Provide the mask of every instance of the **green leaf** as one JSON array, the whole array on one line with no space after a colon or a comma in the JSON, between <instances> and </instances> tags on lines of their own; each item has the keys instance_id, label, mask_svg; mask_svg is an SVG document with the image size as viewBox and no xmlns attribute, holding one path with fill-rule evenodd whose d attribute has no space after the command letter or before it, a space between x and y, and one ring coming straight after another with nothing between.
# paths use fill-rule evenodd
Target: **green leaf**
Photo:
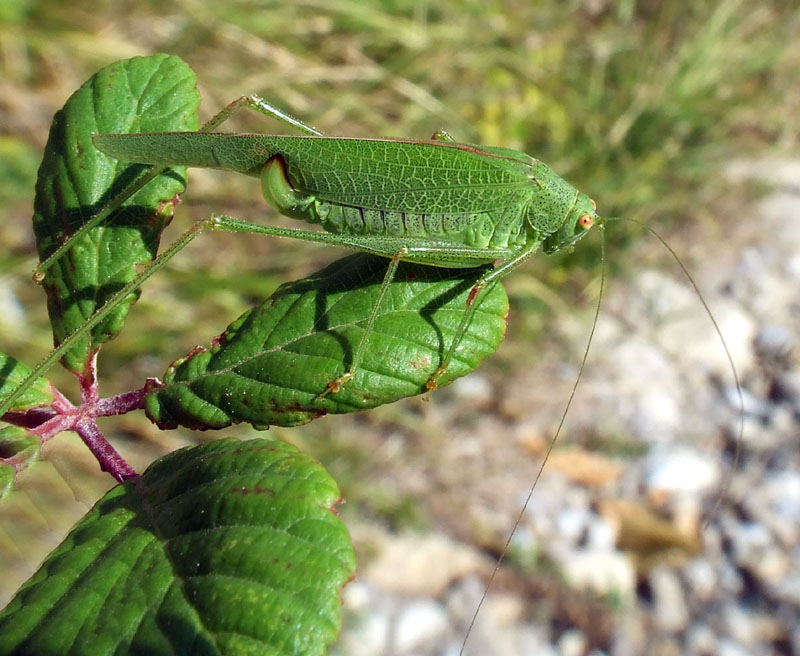
<instances>
[{"instance_id":1,"label":"green leaf","mask_svg":"<svg viewBox=\"0 0 800 656\"><path fill-rule=\"evenodd\" d=\"M0 401L10 394L32 372L31 368L10 356L0 353ZM13 404L9 411L21 411L50 405L54 399L53 389L49 380L43 377L39 377L33 383Z\"/></svg>"},{"instance_id":2,"label":"green leaf","mask_svg":"<svg viewBox=\"0 0 800 656\"><path fill-rule=\"evenodd\" d=\"M9 494L13 488L16 476L16 471L14 467L4 463L0 463L0 501Z\"/></svg>"},{"instance_id":3,"label":"green leaf","mask_svg":"<svg viewBox=\"0 0 800 656\"><path fill-rule=\"evenodd\" d=\"M195 655L248 654L280 656L322 654L339 631L340 589L354 574L354 554L345 528L332 509L340 497L335 483L319 465L286 443L261 439L244 442L228 439L176 451L155 462L139 480L118 486L104 496L21 589L0 616L0 654L96 655L101 654Z\"/></svg>"},{"instance_id":4,"label":"green leaf","mask_svg":"<svg viewBox=\"0 0 800 656\"><path fill-rule=\"evenodd\" d=\"M24 428L16 426L8 426L0 429L0 501L11 491L18 472L28 467L38 459L40 454L42 441L39 436L29 432Z\"/></svg>"},{"instance_id":5,"label":"green leaf","mask_svg":"<svg viewBox=\"0 0 800 656\"><path fill-rule=\"evenodd\" d=\"M28 466L39 457L41 446L41 438L22 427L14 426L8 426L0 429L0 460L6 461L7 464L17 464L20 469Z\"/></svg>"},{"instance_id":6,"label":"green leaf","mask_svg":"<svg viewBox=\"0 0 800 656\"><path fill-rule=\"evenodd\" d=\"M165 374L163 387L154 388L144 404L149 417L161 427L221 428L232 423L248 422L257 427L300 425L324 414L356 412L424 392L427 380L436 369L450 343L466 308L467 298L482 269L455 270L401 263L375 324L362 364L353 380L344 384L339 392L319 399L327 384L349 369L352 356L363 334L366 319L374 305L388 264L387 258L358 254L340 260L310 277L282 286L270 299L237 319L207 350L199 347L172 365ZM495 284L485 295L441 385L470 372L496 349L504 334L508 305L503 287Z\"/></svg>"},{"instance_id":7,"label":"green leaf","mask_svg":"<svg viewBox=\"0 0 800 656\"><path fill-rule=\"evenodd\" d=\"M162 54L116 62L91 77L54 117L37 181L33 223L40 257L43 261L144 169L109 158L93 148L91 133L196 130L199 99L192 70L179 58ZM74 331L110 297L136 275L136 267L155 258L161 231L171 219L177 197L185 188L186 169L174 168L160 175L84 236L48 270L44 283L56 345ZM77 344L61 361L67 368L80 373L99 344L116 336L136 296L132 294L129 302L123 304Z\"/></svg>"}]
</instances>

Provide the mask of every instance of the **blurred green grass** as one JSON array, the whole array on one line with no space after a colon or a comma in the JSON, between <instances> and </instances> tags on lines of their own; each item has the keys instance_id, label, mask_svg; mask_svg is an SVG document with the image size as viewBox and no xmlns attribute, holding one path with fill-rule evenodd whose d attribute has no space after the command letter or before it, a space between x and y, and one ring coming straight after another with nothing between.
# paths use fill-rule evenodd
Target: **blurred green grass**
<instances>
[{"instance_id":1,"label":"blurred green grass","mask_svg":"<svg viewBox=\"0 0 800 656\"><path fill-rule=\"evenodd\" d=\"M0 9L0 191L5 217L0 226L0 275L5 288L0 334L3 350L32 363L45 353L51 342L41 292L29 281L35 253L29 227L35 171L53 113L88 76L115 59L163 51L183 56L198 74L205 119L241 93L258 93L331 135L426 137L443 126L459 140L514 147L540 158L595 200L604 215L633 217L666 230L678 242L697 225L712 225L723 235L730 208L751 198L753 190L723 185L722 171L729 160L771 148L796 149L800 132L800 9L794 0L655 1L593 0L559 2L420 0L302 0L295 2L112 1L6 0ZM104 349L100 364L105 395L140 386L146 376L161 375L168 362L222 331L228 322L283 281L304 275L339 255L324 248L236 235L214 235L199 240L149 284L122 337ZM585 240L571 255L537 259L509 279L515 337L494 366L513 376L513 361L526 362L558 312L578 312L589 305L597 274L598 242ZM351 431L420 430L420 411L411 403L335 424L320 422L302 431L274 431L311 449L334 471L353 507L388 521L407 513L408 499L400 498L395 509L377 489L385 465L364 457L368 438L351 438ZM254 181L215 172L195 171L175 221L175 230L215 210L252 220L280 221L264 202ZM641 230L619 222L607 230L610 267L619 276L633 271L640 256ZM162 437L142 419L127 419L121 431L136 438L123 444L133 450L149 443L154 455L191 436ZM260 116L238 116L228 129L266 132L278 129ZM69 390L72 384L64 374L53 374Z\"/></svg>"}]
</instances>

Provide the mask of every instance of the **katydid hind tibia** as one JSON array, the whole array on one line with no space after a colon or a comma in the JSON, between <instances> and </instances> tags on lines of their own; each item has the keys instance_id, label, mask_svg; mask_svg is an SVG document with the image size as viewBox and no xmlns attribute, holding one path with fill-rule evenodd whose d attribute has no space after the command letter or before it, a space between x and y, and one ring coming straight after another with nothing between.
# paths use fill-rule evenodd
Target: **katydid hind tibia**
<instances>
[{"instance_id":1,"label":"katydid hind tibia","mask_svg":"<svg viewBox=\"0 0 800 656\"><path fill-rule=\"evenodd\" d=\"M257 233L332 244L391 258L382 289L386 290L401 261L444 267L475 267L502 260L499 265L486 271L476 283L455 336L426 386L433 390L463 338L482 290L514 269L539 249L549 254L570 247L599 222L595 203L552 171L546 164L513 149L458 143L441 131L428 141L328 137L278 111L260 99L246 96L228 107L248 106L303 129L308 134L293 136L196 132L94 135L95 146L109 156L132 163L217 168L259 177L267 201L284 215L320 225L325 232L262 226L226 217L214 217L210 223L214 229ZM357 371L383 298L380 294L347 371L320 390L321 395L338 391ZM211 120L215 127L233 112L229 109L223 118Z\"/></svg>"}]
</instances>

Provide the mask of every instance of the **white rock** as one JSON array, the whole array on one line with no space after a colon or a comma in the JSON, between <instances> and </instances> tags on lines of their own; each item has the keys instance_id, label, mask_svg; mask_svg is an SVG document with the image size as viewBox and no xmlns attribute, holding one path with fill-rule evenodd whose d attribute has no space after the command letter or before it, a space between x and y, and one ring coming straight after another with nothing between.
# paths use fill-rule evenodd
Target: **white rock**
<instances>
[{"instance_id":1,"label":"white rock","mask_svg":"<svg viewBox=\"0 0 800 656\"><path fill-rule=\"evenodd\" d=\"M767 528L762 524L754 522L740 522L735 533L734 540L734 550L736 561L740 564L749 567L757 560L761 558L765 550L769 548L772 543L772 538Z\"/></svg>"},{"instance_id":2,"label":"white rock","mask_svg":"<svg viewBox=\"0 0 800 656\"><path fill-rule=\"evenodd\" d=\"M394 639L394 651L398 653L405 653L429 643L439 640L443 637L448 628L448 620L443 605L427 599L417 599L405 606L400 612L396 621Z\"/></svg>"},{"instance_id":3,"label":"white rock","mask_svg":"<svg viewBox=\"0 0 800 656\"><path fill-rule=\"evenodd\" d=\"M486 377L474 372L473 374L458 379L452 383L449 387L450 392L462 400L472 401L479 405L493 402L494 398L494 391L492 385Z\"/></svg>"},{"instance_id":4,"label":"white rock","mask_svg":"<svg viewBox=\"0 0 800 656\"><path fill-rule=\"evenodd\" d=\"M746 506L754 521L745 525L746 533L734 536L736 546L743 549L737 553L744 554L747 547L751 551L757 547L761 553L749 553L741 558L749 562L764 557L767 552L774 549L785 551L785 545L796 544L800 535L800 528L798 524L800 514L792 514L792 500L785 497L773 498L770 492L782 489L780 483L770 490L770 483L766 483L756 490L745 500ZM761 533L758 533L755 527L759 527ZM758 543L754 542L757 537Z\"/></svg>"},{"instance_id":5,"label":"white rock","mask_svg":"<svg viewBox=\"0 0 800 656\"><path fill-rule=\"evenodd\" d=\"M369 607L372 599L372 595L369 587L366 583L355 580L346 585L342 591L342 603L347 609L357 612Z\"/></svg>"},{"instance_id":6,"label":"white rock","mask_svg":"<svg viewBox=\"0 0 800 656\"><path fill-rule=\"evenodd\" d=\"M557 519L557 532L572 544L577 543L581 538L588 527L590 519L590 513L589 508L585 507L573 508L566 508L559 513Z\"/></svg>"},{"instance_id":7,"label":"white rock","mask_svg":"<svg viewBox=\"0 0 800 656\"><path fill-rule=\"evenodd\" d=\"M732 654L736 654L735 647L743 647L749 649L754 649L758 642L758 638L752 614L746 609L733 604L727 604L724 609L724 619L726 626L725 634L731 641L735 640L738 645L730 644L728 648L733 649ZM720 651L723 652L723 648L722 641L720 641Z\"/></svg>"},{"instance_id":8,"label":"white rock","mask_svg":"<svg viewBox=\"0 0 800 656\"><path fill-rule=\"evenodd\" d=\"M792 370L787 372L783 372L780 377L781 387L795 408L800 407L800 371Z\"/></svg>"},{"instance_id":9,"label":"white rock","mask_svg":"<svg viewBox=\"0 0 800 656\"><path fill-rule=\"evenodd\" d=\"M796 625L792 632L791 640L793 649L792 653L796 654L800 653L800 625Z\"/></svg>"},{"instance_id":10,"label":"white rock","mask_svg":"<svg viewBox=\"0 0 800 656\"><path fill-rule=\"evenodd\" d=\"M564 632L560 638L557 644L559 656L583 656L586 651L587 644L585 635L580 630L572 629Z\"/></svg>"},{"instance_id":11,"label":"white rock","mask_svg":"<svg viewBox=\"0 0 800 656\"><path fill-rule=\"evenodd\" d=\"M688 625L689 619L689 614L684 593L681 584L674 572L666 566L655 567L651 573L649 579L654 601L654 620L657 628L666 633L675 633L683 631Z\"/></svg>"},{"instance_id":12,"label":"white rock","mask_svg":"<svg viewBox=\"0 0 800 656\"><path fill-rule=\"evenodd\" d=\"M711 563L705 558L695 558L685 566L684 571L693 596L702 601L707 601L713 598L718 589L718 578L717 573Z\"/></svg>"},{"instance_id":13,"label":"white rock","mask_svg":"<svg viewBox=\"0 0 800 656\"><path fill-rule=\"evenodd\" d=\"M700 623L695 623L690 629L687 635L687 642L688 652L692 654L711 654L718 653L717 638L714 632L708 625Z\"/></svg>"},{"instance_id":14,"label":"white rock","mask_svg":"<svg viewBox=\"0 0 800 656\"><path fill-rule=\"evenodd\" d=\"M800 473L793 471L785 471L770 476L764 483L764 493L768 498L774 511L792 522L800 522Z\"/></svg>"},{"instance_id":15,"label":"white rock","mask_svg":"<svg viewBox=\"0 0 800 656\"><path fill-rule=\"evenodd\" d=\"M720 476L719 464L696 450L686 446L677 446L669 447L663 446L653 450L648 456L648 468L647 487L652 492L665 492L677 495L701 496L718 487Z\"/></svg>"},{"instance_id":16,"label":"white rock","mask_svg":"<svg viewBox=\"0 0 800 656\"><path fill-rule=\"evenodd\" d=\"M754 652L741 646L731 639L729 638L721 638L718 643L718 652L719 656L753 656Z\"/></svg>"},{"instance_id":17,"label":"white rock","mask_svg":"<svg viewBox=\"0 0 800 656\"><path fill-rule=\"evenodd\" d=\"M588 528L587 543L587 547L609 552L614 550L617 538L617 532L616 528L612 523L609 518L602 516L593 516L590 521Z\"/></svg>"},{"instance_id":18,"label":"white rock","mask_svg":"<svg viewBox=\"0 0 800 656\"><path fill-rule=\"evenodd\" d=\"M756 340L757 349L766 356L773 357L780 357L785 356L796 342L796 338L790 328L782 324L771 323L761 327L758 333Z\"/></svg>"},{"instance_id":19,"label":"white rock","mask_svg":"<svg viewBox=\"0 0 800 656\"><path fill-rule=\"evenodd\" d=\"M629 556L621 552L600 550L570 550L549 554L559 562L561 572L573 588L594 592L599 595L614 595L622 599L627 604L632 602L635 596L636 575L633 563Z\"/></svg>"},{"instance_id":20,"label":"white rock","mask_svg":"<svg viewBox=\"0 0 800 656\"><path fill-rule=\"evenodd\" d=\"M796 606L800 606L800 573L784 579L775 585L772 589L775 596L786 603Z\"/></svg>"},{"instance_id":21,"label":"white rock","mask_svg":"<svg viewBox=\"0 0 800 656\"><path fill-rule=\"evenodd\" d=\"M348 654L346 656L372 656L385 652L390 644L390 634L392 623L392 619L386 604L377 604L367 608L363 608L357 613L355 618L347 618L340 640L336 645L336 653Z\"/></svg>"},{"instance_id":22,"label":"white rock","mask_svg":"<svg viewBox=\"0 0 800 656\"><path fill-rule=\"evenodd\" d=\"M406 534L395 536L385 535L376 546L379 555L364 568L363 578L382 590L412 596L440 596L453 581L486 567L486 560L474 549L455 542L441 535L427 535Z\"/></svg>"}]
</instances>

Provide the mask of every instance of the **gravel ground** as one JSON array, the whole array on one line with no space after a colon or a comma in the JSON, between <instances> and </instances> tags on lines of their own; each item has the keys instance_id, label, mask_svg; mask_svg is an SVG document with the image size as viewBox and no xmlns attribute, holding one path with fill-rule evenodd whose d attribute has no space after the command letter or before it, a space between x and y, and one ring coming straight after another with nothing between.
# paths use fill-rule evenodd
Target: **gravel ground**
<instances>
[{"instance_id":1,"label":"gravel ground","mask_svg":"<svg viewBox=\"0 0 800 656\"><path fill-rule=\"evenodd\" d=\"M739 444L739 398L727 358L709 320L681 273L643 268L632 281L614 283L607 296L585 374L560 443L551 456L513 540L507 567L500 568L464 648L465 655L698 654L800 654L800 457L796 448L800 413L799 322L800 247L785 226L800 210L800 162L764 160L731 164L727 175L732 185L755 180L776 185L751 208L733 207L724 235L699 232L679 248L714 313L737 367L745 409L743 438ZM490 380L478 371L420 406L435 435L424 448L400 434L387 436L381 446L396 493L424 497L437 529L427 534L391 533L364 524L351 527L360 553L359 578L345 589L346 623L336 653L354 656L457 655L497 557L524 500L575 376L577 366L561 363L555 347L521 378ZM560 326L576 353L582 352L589 317Z\"/></svg>"},{"instance_id":2,"label":"gravel ground","mask_svg":"<svg viewBox=\"0 0 800 656\"><path fill-rule=\"evenodd\" d=\"M550 456L504 566L498 572L471 631L464 655L701 654L800 654L800 457L796 448L800 402L797 284L800 278L800 248L784 227L800 209L800 161L763 160L730 164L727 176L732 186L753 180L776 185L752 207L731 207L725 232L703 229L674 245L694 274L726 338L740 378L745 409L743 440L734 466L739 423L738 396L725 353L694 292L665 255L657 266L641 266L633 280L614 280L608 291L585 374L558 445ZM369 477L362 485L397 499L417 499L432 530L395 532L345 516L358 548L359 574L344 591L345 621L342 637L331 652L343 656L456 656L543 456L576 375L593 311L561 316L550 344L512 358L531 366L513 375L489 364L424 401L412 400L349 420L324 420L343 446L369 455ZM0 591L5 600L109 484L76 441L65 435L32 472L24 493L6 501L0 517L0 560L8 566ZM141 427L131 424L133 465L142 469L154 456L178 447L157 431L144 432L154 452L141 452ZM23 527L28 547L14 546ZM648 256L659 247L641 243ZM510 330L521 320L512 310ZM638 250L627 255L651 261Z\"/></svg>"}]
</instances>

